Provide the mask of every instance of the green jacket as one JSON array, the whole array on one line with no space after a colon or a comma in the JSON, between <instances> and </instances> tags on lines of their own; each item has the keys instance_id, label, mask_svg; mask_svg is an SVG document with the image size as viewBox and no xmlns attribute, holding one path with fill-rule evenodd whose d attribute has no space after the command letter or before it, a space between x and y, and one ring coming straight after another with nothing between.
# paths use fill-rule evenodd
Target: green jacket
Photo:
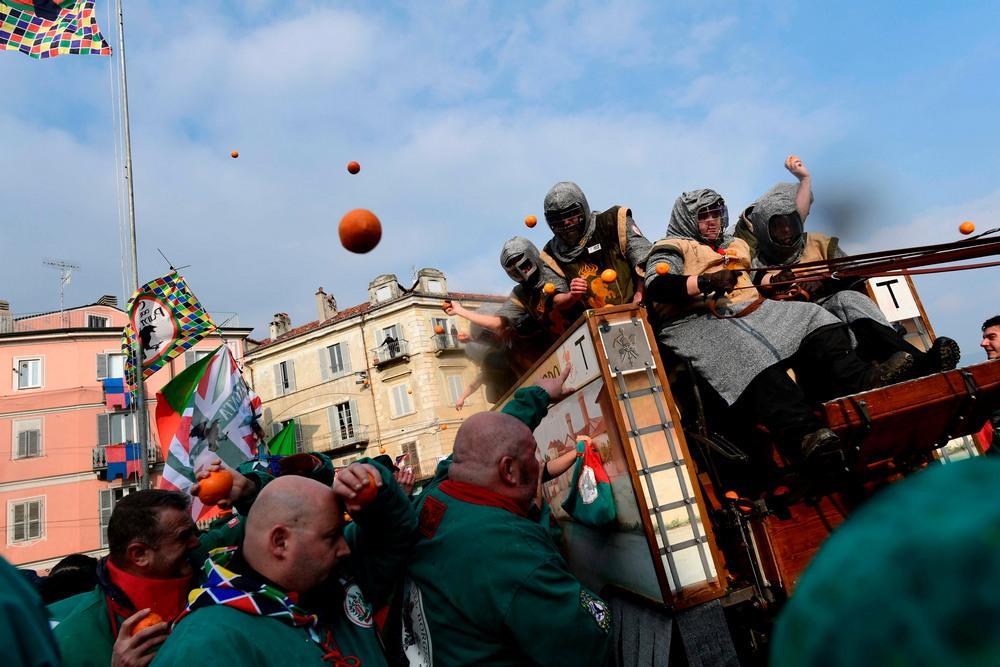
<instances>
[{"instance_id":1,"label":"green jacket","mask_svg":"<svg viewBox=\"0 0 1000 667\"><path fill-rule=\"evenodd\" d=\"M9 667L39 667L60 665L59 652L49 627L48 615L40 597L21 573L4 559L0 557L0 651L2 655L2 664Z\"/></svg>"},{"instance_id":2,"label":"green jacket","mask_svg":"<svg viewBox=\"0 0 1000 667\"><path fill-rule=\"evenodd\" d=\"M384 603L404 566L415 535L417 520L413 507L388 470L366 459L380 470L384 482L375 501L353 517L352 529L344 532L352 553L343 569L349 576L327 582L324 594L311 596L331 601L324 609L308 609L321 617L315 632L327 640L331 638L343 655L357 657L364 666L387 665L380 640L373 625L371 611ZM195 609L177 622L170 637L158 652L152 665L182 665L186 667L214 667L222 662L250 666L285 665L330 665L322 659L327 651L311 638L308 627L295 626L278 619L246 613L235 608L205 601L209 605Z\"/></svg>"},{"instance_id":3,"label":"green jacket","mask_svg":"<svg viewBox=\"0 0 1000 667\"><path fill-rule=\"evenodd\" d=\"M570 571L544 526L519 513L517 509L487 490L447 479L447 460L438 468L438 474L417 502L421 531L409 564L404 593L404 649L411 660L440 666L463 665L601 665L606 661L610 647L610 615L606 603L584 587ZM519 390L504 410L534 429L545 415L549 396L537 386Z\"/></svg>"},{"instance_id":4,"label":"green jacket","mask_svg":"<svg viewBox=\"0 0 1000 667\"><path fill-rule=\"evenodd\" d=\"M126 617L116 616L114 626L110 621L108 595L121 595L120 603L127 609L133 609L131 602L119 591L113 591L106 582L92 590L55 603L48 608L53 620L53 632L63 655L63 666L68 667L107 667L111 661L112 652L118 629ZM240 519L199 536L199 546L191 553L191 559L198 571L211 549L221 546L237 545L243 541L244 520Z\"/></svg>"}]
</instances>

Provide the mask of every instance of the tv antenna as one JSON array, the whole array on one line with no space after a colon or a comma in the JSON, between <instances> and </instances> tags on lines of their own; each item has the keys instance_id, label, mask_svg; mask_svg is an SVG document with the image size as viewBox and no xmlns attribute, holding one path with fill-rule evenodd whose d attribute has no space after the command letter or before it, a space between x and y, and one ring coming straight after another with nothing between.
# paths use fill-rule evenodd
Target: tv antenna
<instances>
[{"instance_id":1,"label":"tv antenna","mask_svg":"<svg viewBox=\"0 0 1000 667\"><path fill-rule=\"evenodd\" d=\"M43 259L43 264L60 270L60 285L59 289L60 297L60 315L64 310L64 294L65 286L70 284L73 270L79 270L80 266L74 263L62 260L48 258L50 259Z\"/></svg>"}]
</instances>

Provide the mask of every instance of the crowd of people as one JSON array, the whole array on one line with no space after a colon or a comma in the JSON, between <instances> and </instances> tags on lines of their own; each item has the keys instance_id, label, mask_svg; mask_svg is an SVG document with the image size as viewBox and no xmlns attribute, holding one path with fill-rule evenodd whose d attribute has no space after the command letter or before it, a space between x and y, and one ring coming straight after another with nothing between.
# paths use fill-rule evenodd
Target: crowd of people
<instances>
[{"instance_id":1,"label":"crowd of people","mask_svg":"<svg viewBox=\"0 0 1000 667\"><path fill-rule=\"evenodd\" d=\"M501 411L472 414L458 430L452 455L440 461L434 476L414 498L410 492L414 480L385 457L363 459L336 471L322 454L300 454L266 468L249 461L234 472L232 491L218 504L236 511L201 531L191 517L189 495L165 490L139 490L117 501L108 524L109 555L99 561L68 563L57 592L53 584L44 602L26 579L0 561L0 631L8 664L55 665L336 665L603 665L614 651L613 615L608 603L574 577L558 547L539 492L540 482L568 471L576 455L540 462L533 433L552 405L564 399L568 366L561 375L517 390ZM570 182L557 183L544 198L544 214L554 236L541 250L520 236L505 243L500 263L516 284L508 301L495 311L471 311L454 302L447 311L473 322L468 347L493 398L497 398L588 308L645 302L664 354L689 363L730 420L747 429L762 423L780 446L807 462L822 462L839 451L839 438L816 418L811 406L820 401L956 366L958 345L942 337L925 353L911 346L886 320L856 283L798 278L793 265L841 255L836 239L802 230L812 202L809 172L793 155L785 163L799 183L776 185L741 213L734 236L727 233L729 213L723 196L708 188L677 196L664 237L651 244L623 205L593 213L581 188ZM983 347L991 360L1000 357L999 316L983 323ZM197 474L201 480L219 466L215 464Z\"/></svg>"}]
</instances>

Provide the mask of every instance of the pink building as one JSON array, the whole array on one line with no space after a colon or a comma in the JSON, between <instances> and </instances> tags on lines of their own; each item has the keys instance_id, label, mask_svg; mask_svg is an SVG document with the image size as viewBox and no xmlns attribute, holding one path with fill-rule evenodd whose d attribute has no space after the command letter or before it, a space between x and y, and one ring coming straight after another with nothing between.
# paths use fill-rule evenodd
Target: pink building
<instances>
[{"instance_id":1,"label":"pink building","mask_svg":"<svg viewBox=\"0 0 1000 667\"><path fill-rule=\"evenodd\" d=\"M0 504L3 508L0 554L16 566L45 571L69 553L106 554L106 524L116 501L138 487L134 479L107 481L106 445L134 440L134 417L128 412L106 406L102 379L123 376L123 357L120 352L121 333L128 315L117 307L117 298L105 296L93 304L51 313L23 316L13 316L6 301L0 301L0 368L9 369L9 381L0 381ZM250 329L227 328L205 339L147 380L147 404L152 432L147 448L152 485L158 479L163 459L152 423L156 392L189 364L214 350L224 340L241 363Z\"/></svg>"}]
</instances>

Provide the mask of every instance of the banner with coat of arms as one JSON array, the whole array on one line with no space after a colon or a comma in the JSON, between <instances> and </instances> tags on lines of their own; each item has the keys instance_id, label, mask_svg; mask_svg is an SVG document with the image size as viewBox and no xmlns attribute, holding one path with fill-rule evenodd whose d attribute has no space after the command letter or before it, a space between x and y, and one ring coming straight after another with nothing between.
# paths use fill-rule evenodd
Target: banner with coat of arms
<instances>
[{"instance_id":1,"label":"banner with coat of arms","mask_svg":"<svg viewBox=\"0 0 1000 667\"><path fill-rule=\"evenodd\" d=\"M125 356L125 377L129 387L136 387L134 344L137 338L142 357L142 379L147 378L174 358L188 349L214 330L216 326L197 298L192 294L183 278L176 271L146 283L130 298L126 309L129 315L129 323L123 332L122 349Z\"/></svg>"}]
</instances>

